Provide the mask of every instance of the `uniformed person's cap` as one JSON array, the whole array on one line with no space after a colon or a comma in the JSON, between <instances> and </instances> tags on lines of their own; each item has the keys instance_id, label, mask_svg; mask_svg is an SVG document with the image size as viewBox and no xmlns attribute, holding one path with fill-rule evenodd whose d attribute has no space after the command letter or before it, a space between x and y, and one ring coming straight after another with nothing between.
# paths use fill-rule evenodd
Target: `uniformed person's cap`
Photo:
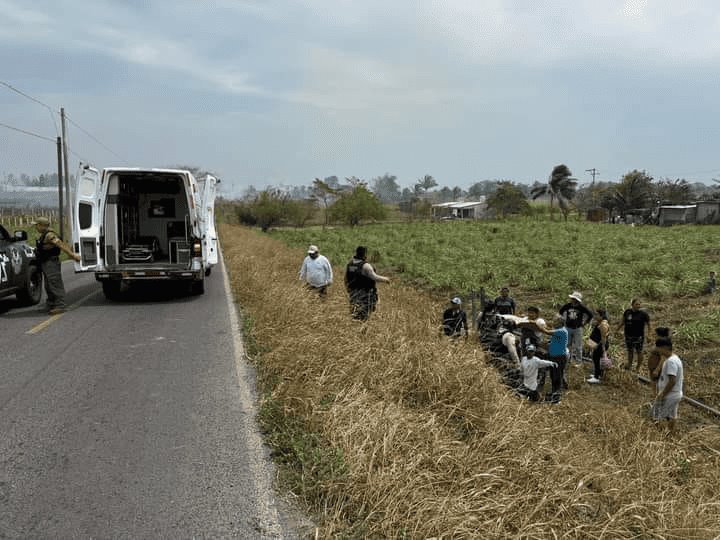
<instances>
[{"instance_id":1,"label":"uniformed person's cap","mask_svg":"<svg viewBox=\"0 0 720 540\"><path fill-rule=\"evenodd\" d=\"M48 218L44 217L39 217L35 220L34 224L37 225L44 225L48 226L50 225L50 221Z\"/></svg>"}]
</instances>

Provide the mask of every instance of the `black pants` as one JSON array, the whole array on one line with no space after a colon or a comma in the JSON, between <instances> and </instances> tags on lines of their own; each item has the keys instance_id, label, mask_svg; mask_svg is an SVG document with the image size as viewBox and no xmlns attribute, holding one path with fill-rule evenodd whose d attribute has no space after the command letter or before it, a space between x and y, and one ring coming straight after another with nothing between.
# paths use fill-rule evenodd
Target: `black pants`
<instances>
[{"instance_id":1,"label":"black pants","mask_svg":"<svg viewBox=\"0 0 720 540\"><path fill-rule=\"evenodd\" d=\"M559 399L562 392L563 376L567 361L567 356L549 356L549 360L556 362L558 366L557 368L553 367L549 368L550 372L552 388L551 391L553 400Z\"/></svg>"},{"instance_id":2,"label":"black pants","mask_svg":"<svg viewBox=\"0 0 720 540\"><path fill-rule=\"evenodd\" d=\"M41 262L41 269L44 276L45 287L47 295L46 305L48 309L61 308L65 308L65 291L61 273L61 264L58 257L52 257Z\"/></svg>"},{"instance_id":3,"label":"black pants","mask_svg":"<svg viewBox=\"0 0 720 540\"><path fill-rule=\"evenodd\" d=\"M375 311L377 302L377 292L374 288L370 290L354 290L350 291L351 314L354 319L361 320L367 320L371 313Z\"/></svg>"},{"instance_id":4,"label":"black pants","mask_svg":"<svg viewBox=\"0 0 720 540\"><path fill-rule=\"evenodd\" d=\"M601 365L601 358L603 357L603 353L604 349L600 344L593 349L592 358L594 366L594 377L600 380L603 374L603 369Z\"/></svg>"}]
</instances>

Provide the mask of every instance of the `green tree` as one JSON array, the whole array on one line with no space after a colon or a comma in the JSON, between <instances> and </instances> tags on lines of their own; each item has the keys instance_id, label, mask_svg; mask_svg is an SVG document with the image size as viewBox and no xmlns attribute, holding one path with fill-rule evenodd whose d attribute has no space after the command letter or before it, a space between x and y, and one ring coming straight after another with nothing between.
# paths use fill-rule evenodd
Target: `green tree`
<instances>
[{"instance_id":1,"label":"green tree","mask_svg":"<svg viewBox=\"0 0 720 540\"><path fill-rule=\"evenodd\" d=\"M274 188L268 188L258 194L256 198L250 206L253 216L263 232L267 232L269 228L280 224L285 216L286 208L286 203L290 198L286 193Z\"/></svg>"},{"instance_id":2,"label":"green tree","mask_svg":"<svg viewBox=\"0 0 720 540\"><path fill-rule=\"evenodd\" d=\"M314 180L312 189L313 197L322 204L324 216L324 221L323 226L327 225L329 221L329 206L337 199L339 192L339 188L331 186L329 180L333 178L335 179L335 184L337 184L337 177L330 177L323 180L317 178Z\"/></svg>"},{"instance_id":3,"label":"green tree","mask_svg":"<svg viewBox=\"0 0 720 540\"><path fill-rule=\"evenodd\" d=\"M534 200L543 196L549 196L550 202L551 213L552 215L554 203L556 200L566 221L571 207L572 201L575 196L577 184L577 180L573 178L570 170L565 164L561 164L554 167L551 173L547 184L541 184L535 187L531 191L531 195Z\"/></svg>"},{"instance_id":4,"label":"green tree","mask_svg":"<svg viewBox=\"0 0 720 540\"><path fill-rule=\"evenodd\" d=\"M352 226L359 225L361 221L371 219L380 220L386 218L386 210L381 201L363 185L358 185L350 192L341 196L330 208L330 217L335 221L346 223Z\"/></svg>"},{"instance_id":5,"label":"green tree","mask_svg":"<svg viewBox=\"0 0 720 540\"><path fill-rule=\"evenodd\" d=\"M415 183L414 187L415 195L419 195L425 193L434 187L438 185L437 181L430 175L426 174Z\"/></svg>"},{"instance_id":6,"label":"green tree","mask_svg":"<svg viewBox=\"0 0 720 540\"><path fill-rule=\"evenodd\" d=\"M504 181L499 183L496 191L487 197L487 207L493 209L498 217L503 217L509 214L517 214L529 211L529 204L525 195L521 189L510 181Z\"/></svg>"},{"instance_id":7,"label":"green tree","mask_svg":"<svg viewBox=\"0 0 720 540\"><path fill-rule=\"evenodd\" d=\"M400 188L397 182L397 177L388 173L387 173L382 176L374 178L372 182L372 190L381 201L387 203L395 203L401 200L401 193Z\"/></svg>"},{"instance_id":8,"label":"green tree","mask_svg":"<svg viewBox=\"0 0 720 540\"><path fill-rule=\"evenodd\" d=\"M646 171L633 170L624 175L620 183L615 189L616 208L623 214L627 211L633 209L645 208L653 204L654 189L652 184L653 178L646 173Z\"/></svg>"},{"instance_id":9,"label":"green tree","mask_svg":"<svg viewBox=\"0 0 720 540\"><path fill-rule=\"evenodd\" d=\"M695 197L692 187L685 179L677 179L675 180L665 179L659 181L655 187L655 198L663 204L673 204L680 205L690 203Z\"/></svg>"}]
</instances>

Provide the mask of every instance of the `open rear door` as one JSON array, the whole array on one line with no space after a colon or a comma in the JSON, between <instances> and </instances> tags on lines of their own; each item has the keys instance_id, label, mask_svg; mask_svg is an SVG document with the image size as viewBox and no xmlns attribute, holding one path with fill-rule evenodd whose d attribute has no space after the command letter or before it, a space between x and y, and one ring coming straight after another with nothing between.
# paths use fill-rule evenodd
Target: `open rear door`
<instances>
[{"instance_id":1,"label":"open rear door","mask_svg":"<svg viewBox=\"0 0 720 540\"><path fill-rule=\"evenodd\" d=\"M80 253L81 261L75 263L75 272L94 271L100 262L100 213L99 205L101 176L100 171L90 166L81 164L74 192L72 223L73 250Z\"/></svg>"},{"instance_id":2,"label":"open rear door","mask_svg":"<svg viewBox=\"0 0 720 540\"><path fill-rule=\"evenodd\" d=\"M217 189L217 185L220 181L211 175L206 175L201 190L201 206L200 210L201 222L201 232L207 265L210 267L218 264L217 234L215 226L214 206Z\"/></svg>"}]
</instances>

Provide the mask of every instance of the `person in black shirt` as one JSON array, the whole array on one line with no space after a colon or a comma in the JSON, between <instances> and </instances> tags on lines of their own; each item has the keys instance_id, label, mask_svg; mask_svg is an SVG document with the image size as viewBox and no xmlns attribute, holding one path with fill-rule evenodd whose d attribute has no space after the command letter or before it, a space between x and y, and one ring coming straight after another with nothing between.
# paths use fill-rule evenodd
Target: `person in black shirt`
<instances>
[{"instance_id":1,"label":"person in black shirt","mask_svg":"<svg viewBox=\"0 0 720 540\"><path fill-rule=\"evenodd\" d=\"M377 293L376 282L381 282L390 283L389 278L376 274L371 264L366 261L367 257L367 248L364 246L358 246L354 256L346 267L345 283L350 299L352 317L357 320L367 321L371 313L375 311L378 299Z\"/></svg>"},{"instance_id":2,"label":"person in black shirt","mask_svg":"<svg viewBox=\"0 0 720 540\"><path fill-rule=\"evenodd\" d=\"M509 296L509 290L506 286L501 289L501 295L495 299L494 303L496 308L496 313L503 315L511 314L514 315L515 313L515 302L513 298Z\"/></svg>"},{"instance_id":3,"label":"person in black shirt","mask_svg":"<svg viewBox=\"0 0 720 540\"><path fill-rule=\"evenodd\" d=\"M583 351L583 327L594 318L593 312L582 303L582 294L576 291L569 295L570 301L560 308L559 313L564 319L569 336L569 342L570 356L578 366L581 364Z\"/></svg>"},{"instance_id":4,"label":"person in black shirt","mask_svg":"<svg viewBox=\"0 0 720 540\"><path fill-rule=\"evenodd\" d=\"M641 309L641 301L636 298L631 300L631 308L624 311L622 320L618 325L617 330L624 326L624 335L627 354L627 361L624 369L632 369L634 352L637 359L637 369L639 370L642 364L643 356L643 345L645 341L650 339L650 318L646 311Z\"/></svg>"},{"instance_id":5,"label":"person in black shirt","mask_svg":"<svg viewBox=\"0 0 720 540\"><path fill-rule=\"evenodd\" d=\"M453 338L464 336L467 341L468 331L467 317L465 311L461 308L462 300L458 297L454 297L451 301L451 305L443 313L443 328L442 328L444 335Z\"/></svg>"}]
</instances>

